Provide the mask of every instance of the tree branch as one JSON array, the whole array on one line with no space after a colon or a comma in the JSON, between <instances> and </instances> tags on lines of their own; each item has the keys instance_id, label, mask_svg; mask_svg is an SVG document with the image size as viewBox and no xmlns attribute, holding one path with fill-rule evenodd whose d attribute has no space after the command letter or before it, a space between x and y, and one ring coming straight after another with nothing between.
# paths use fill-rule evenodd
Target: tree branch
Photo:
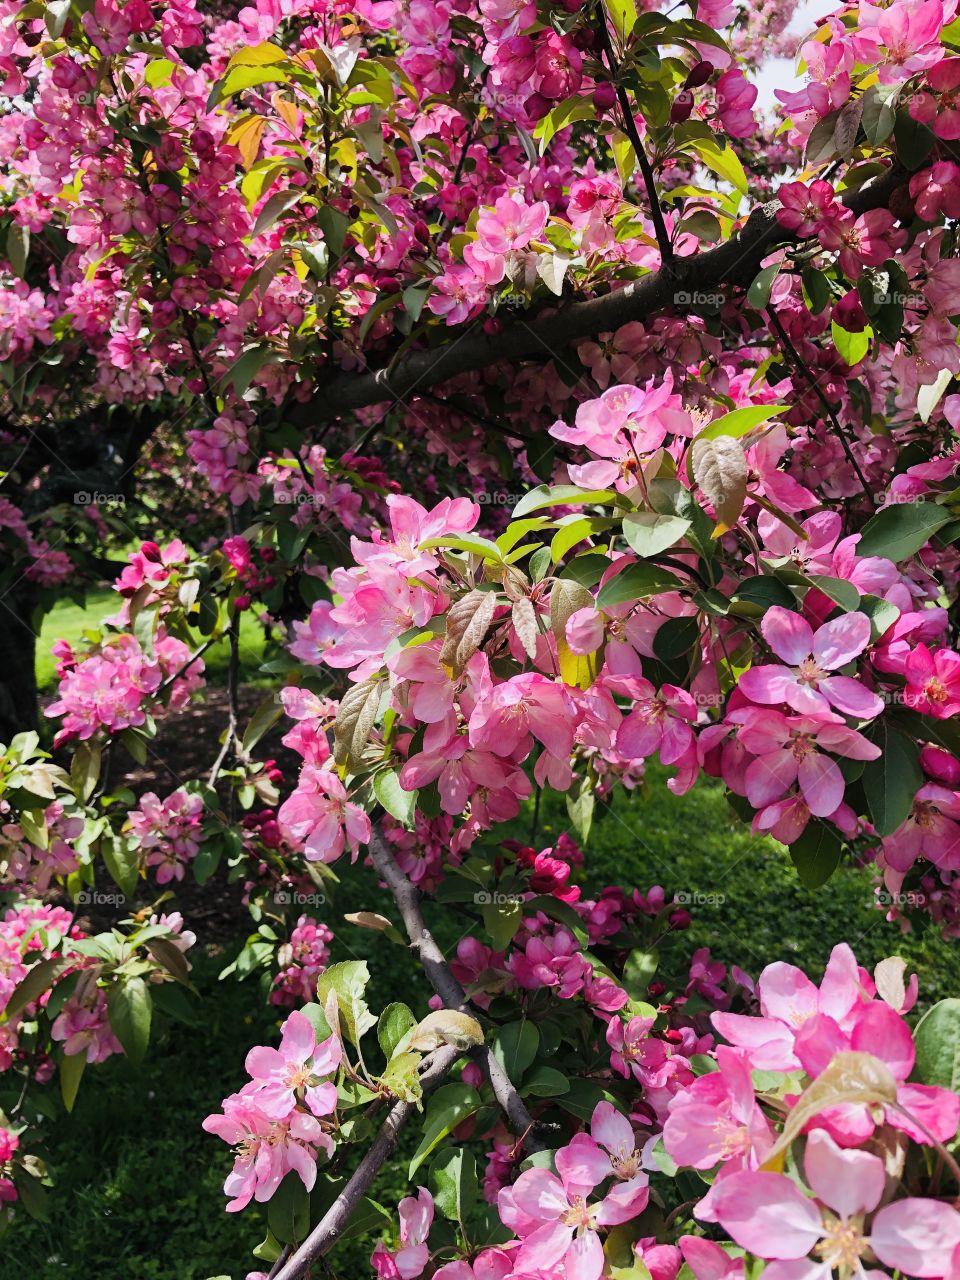
<instances>
[{"instance_id":1,"label":"tree branch","mask_svg":"<svg viewBox=\"0 0 960 1280\"><path fill-rule=\"evenodd\" d=\"M429 980L446 1007L451 1009L469 1011L470 1002L449 967L440 948L426 926L420 907L418 891L397 865L379 830L374 829L369 847L374 867L389 887L402 918L412 949L416 951ZM511 1080L488 1046L478 1046L473 1054L490 1081L496 1099L514 1132L520 1136L529 1152L541 1150L544 1146L534 1135L535 1123Z\"/></svg>"},{"instance_id":2,"label":"tree branch","mask_svg":"<svg viewBox=\"0 0 960 1280\"><path fill-rule=\"evenodd\" d=\"M335 1242L383 1166L393 1153L401 1130L417 1109L413 1102L397 1101L389 1111L374 1141L346 1185L318 1224L302 1244L277 1272L275 1280L298 1280L314 1262L327 1253ZM445 1046L423 1062L428 1064L419 1078L424 1094L437 1086L463 1052L451 1046Z\"/></svg>"},{"instance_id":3,"label":"tree branch","mask_svg":"<svg viewBox=\"0 0 960 1280\"><path fill-rule=\"evenodd\" d=\"M398 400L464 373L532 357L554 357L571 342L614 330L631 321L642 320L666 308L677 306L683 293L716 291L721 285L747 285L753 280L763 259L777 247L805 242L785 230L777 221L778 200L756 207L736 235L706 252L674 260L672 270L661 269L603 295L522 317L492 336L482 332L474 320L450 330L449 340L431 349L412 351L390 367L363 374L341 373L319 387L310 402L289 407L286 415L293 424L308 427L385 400ZM856 215L888 205L893 193L905 180L906 172L896 164L860 188L844 196L843 203Z\"/></svg>"}]
</instances>

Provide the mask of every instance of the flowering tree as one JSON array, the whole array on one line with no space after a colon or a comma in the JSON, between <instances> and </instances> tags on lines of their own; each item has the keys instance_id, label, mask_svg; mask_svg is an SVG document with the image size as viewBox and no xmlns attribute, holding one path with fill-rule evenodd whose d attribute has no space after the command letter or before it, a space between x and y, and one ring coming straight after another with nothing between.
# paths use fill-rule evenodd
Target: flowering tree
<instances>
[{"instance_id":1,"label":"flowering tree","mask_svg":"<svg viewBox=\"0 0 960 1280\"><path fill-rule=\"evenodd\" d=\"M301 1277L351 1230L381 1230L372 1266L386 1280L568 1280L754 1277L795 1280L876 1265L922 1278L960 1268L958 1001L936 1005L910 1034L916 986L893 959L868 974L842 943L820 982L780 962L754 980L697 952L687 974L655 976L657 941L684 916L658 889L584 895L574 876L596 809L658 758L680 794L705 774L721 780L739 817L786 845L805 885L821 886L844 858L872 862L887 893L955 936L960 918L960 657L957 653L957 337L960 39L955 0L840 6L798 49L805 80L769 120L757 113L756 68L789 47L789 7L706 0L661 11L626 0L272 0L214 16L185 0L2 0L4 254L0 330L4 400L2 724L3 879L11 893L0 929L0 1069L18 1084L0 1130L0 1198L38 1212L46 1173L31 1147L31 1098L53 1078L69 1111L86 1062L147 1052L152 1018L182 1011L195 935L157 901L188 874L202 884L223 865L245 884L255 929L232 968L263 973L272 1003L290 1009L278 1047L255 1047L209 1130L237 1148L227 1208L268 1201L270 1234L256 1252L279 1280ZM113 788L109 763L145 759L159 719L174 716L204 687L204 653L222 641L230 647L228 714L216 760L165 797ZM302 907L347 853L367 863L371 908L350 920L417 955L429 987L371 1013L363 961L330 964L331 930ZM61 642L52 754L34 729L33 632L58 594L109 579L118 609L79 649ZM238 696L241 616L254 607L275 639L274 689L244 726ZM546 789L565 795L572 833L538 851L497 830ZM87 938L70 910L39 900L57 887L76 905L109 879L123 899L143 898L121 927ZM375 1200L377 1176L411 1121L421 1132L400 1205ZM423 916L431 900L470 925L449 961ZM257 749L282 718L290 770Z\"/></svg>"}]
</instances>

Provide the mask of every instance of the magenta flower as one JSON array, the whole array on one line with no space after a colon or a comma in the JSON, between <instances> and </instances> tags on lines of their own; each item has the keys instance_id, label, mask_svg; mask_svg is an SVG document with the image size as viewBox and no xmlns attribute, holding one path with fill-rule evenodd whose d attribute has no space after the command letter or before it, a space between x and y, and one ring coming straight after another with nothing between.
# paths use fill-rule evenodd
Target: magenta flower
<instances>
[{"instance_id":1,"label":"magenta flower","mask_svg":"<svg viewBox=\"0 0 960 1280\"><path fill-rule=\"evenodd\" d=\"M504 195L497 199L492 209L482 209L478 216L476 228L482 247L490 253L503 255L523 249L543 232L549 212L549 205L543 200L529 206L521 199Z\"/></svg>"},{"instance_id":2,"label":"magenta flower","mask_svg":"<svg viewBox=\"0 0 960 1280\"><path fill-rule=\"evenodd\" d=\"M911 1196L876 1210L885 1189L886 1174L882 1160L867 1151L841 1149L826 1133L817 1130L808 1136L803 1171L815 1198L807 1197L789 1177L776 1173L738 1172L718 1181L695 1211L700 1218L719 1222L737 1244L758 1257L773 1261L763 1272L769 1280L829 1280L836 1268L843 1274L862 1274L864 1261L871 1252L884 1266L914 1277L941 1277L950 1273L952 1252L960 1243L960 1213L946 1203Z\"/></svg>"},{"instance_id":3,"label":"magenta flower","mask_svg":"<svg viewBox=\"0 0 960 1280\"><path fill-rule=\"evenodd\" d=\"M381 1240L377 1245L371 1258L371 1262L380 1280L415 1280L423 1271L429 1260L429 1248L426 1242L434 1216L433 1198L427 1189L420 1187L416 1198L407 1196L401 1200L398 1209L400 1224L400 1248L395 1252L389 1251Z\"/></svg>"},{"instance_id":4,"label":"magenta flower","mask_svg":"<svg viewBox=\"0 0 960 1280\"><path fill-rule=\"evenodd\" d=\"M226 1206L228 1212L240 1211L254 1198L259 1204L270 1199L288 1172L295 1171L308 1191L312 1190L316 1177L316 1145L329 1141L317 1119L300 1110L294 1110L285 1120L277 1121L267 1116L249 1093L242 1091L223 1100L223 1113L209 1116L203 1121L202 1128L236 1147L235 1165L224 1184L224 1191L231 1199Z\"/></svg>"},{"instance_id":5,"label":"magenta flower","mask_svg":"<svg viewBox=\"0 0 960 1280\"><path fill-rule=\"evenodd\" d=\"M746 712L738 740L755 758L745 772L746 797L758 810L779 799L797 783L809 812L819 818L833 814L844 799L845 783L839 767L826 751L854 760L875 760L881 755L880 748L844 724L841 718L830 713L824 718L805 716L788 717L776 710Z\"/></svg>"},{"instance_id":6,"label":"magenta flower","mask_svg":"<svg viewBox=\"0 0 960 1280\"><path fill-rule=\"evenodd\" d=\"M761 621L761 633L775 655L790 665L764 665L753 667L741 676L738 686L742 693L755 702L768 705L785 703L798 713L815 716L830 711L831 706L844 713L863 719L874 719L883 709L883 701L855 678L830 674L854 660L869 646L871 635L870 621L864 613L849 613L823 625L815 634L807 621L800 615L781 606L772 606Z\"/></svg>"},{"instance_id":7,"label":"magenta flower","mask_svg":"<svg viewBox=\"0 0 960 1280\"><path fill-rule=\"evenodd\" d=\"M686 1235L679 1238L679 1246L684 1259L692 1272L696 1280L744 1280L744 1263L742 1258L733 1258L718 1244L702 1237Z\"/></svg>"},{"instance_id":8,"label":"magenta flower","mask_svg":"<svg viewBox=\"0 0 960 1280\"><path fill-rule=\"evenodd\" d=\"M883 853L885 862L896 871L907 872L919 858L925 858L943 870L960 870L960 797L956 792L929 782L918 791L907 819L894 833L883 841Z\"/></svg>"},{"instance_id":9,"label":"magenta flower","mask_svg":"<svg viewBox=\"0 0 960 1280\"><path fill-rule=\"evenodd\" d=\"M904 665L904 673L907 681L904 702L913 709L940 719L945 719L960 713L960 654L948 649L930 650L925 644L919 643L909 652Z\"/></svg>"},{"instance_id":10,"label":"magenta flower","mask_svg":"<svg viewBox=\"0 0 960 1280\"><path fill-rule=\"evenodd\" d=\"M816 234L821 227L838 216L842 208L830 183L822 180L816 180L808 185L802 182L785 183L779 187L776 194L782 206L777 212L777 221L788 230L803 238Z\"/></svg>"}]
</instances>

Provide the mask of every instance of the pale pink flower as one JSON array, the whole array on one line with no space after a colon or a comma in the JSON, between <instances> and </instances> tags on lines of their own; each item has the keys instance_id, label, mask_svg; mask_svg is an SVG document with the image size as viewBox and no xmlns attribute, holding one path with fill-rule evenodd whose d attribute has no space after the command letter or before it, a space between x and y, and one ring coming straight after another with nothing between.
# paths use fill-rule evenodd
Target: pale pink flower
<instances>
[{"instance_id":1,"label":"pale pink flower","mask_svg":"<svg viewBox=\"0 0 960 1280\"><path fill-rule=\"evenodd\" d=\"M739 688L749 699L762 704L787 704L801 714L814 715L829 711L831 706L860 719L873 719L883 710L883 701L854 678L830 674L857 658L870 645L871 631L869 617L858 612L846 614L820 627L815 636L809 623L800 615L781 606L772 606L765 614L761 623L762 636L776 655L790 666L766 665L752 667L740 677Z\"/></svg>"}]
</instances>

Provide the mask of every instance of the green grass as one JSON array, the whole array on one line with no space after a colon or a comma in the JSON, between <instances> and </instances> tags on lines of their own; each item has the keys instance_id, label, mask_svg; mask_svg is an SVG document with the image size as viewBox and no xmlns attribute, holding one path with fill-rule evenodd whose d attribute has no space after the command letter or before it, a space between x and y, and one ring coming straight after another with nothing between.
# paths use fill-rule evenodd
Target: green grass
<instances>
[{"instance_id":1,"label":"green grass","mask_svg":"<svg viewBox=\"0 0 960 1280\"><path fill-rule=\"evenodd\" d=\"M96 630L105 618L117 612L122 600L111 588L97 588L89 590L84 606L68 599L60 603L44 617L37 643L36 664L38 686L41 693L53 693L57 683L56 663L50 651L55 640L62 639L75 646L81 642L85 631ZM240 639L241 673L245 684L266 683L257 673L265 655L266 643L263 628L251 612L241 616ZM225 639L212 646L204 655L207 682L214 684L225 684L229 659L229 644Z\"/></svg>"},{"instance_id":2,"label":"green grass","mask_svg":"<svg viewBox=\"0 0 960 1280\"><path fill-rule=\"evenodd\" d=\"M0 1245L0 1276L47 1280L93 1274L102 1280L204 1280L212 1276L240 1280L258 1265L249 1252L263 1238L263 1217L255 1207L235 1217L224 1213L221 1185L230 1163L226 1147L200 1130L200 1121L244 1081L243 1060L249 1046L272 1038L278 1012L265 1007L254 982L215 984L216 963L198 964L198 984L204 992L202 1031L169 1027L139 1071L116 1058L86 1074L73 1116L57 1119L49 1132L48 1155L57 1177L47 1226L19 1218ZM675 798L662 786L663 772L654 768L648 794L621 795L596 825L586 856L586 892L617 882L645 890L653 884L693 897L691 928L668 941L673 966L680 967L699 945L755 975L773 959L794 961L817 978L835 942L847 940L868 968L888 954L901 954L919 972L924 1003L960 991L960 950L930 933L903 935L871 906L870 873L846 866L820 891L801 887L783 850L770 840L754 838L730 812L719 786L705 782L685 797ZM376 1011L395 998L424 1009L427 991L408 952L378 935L342 924L342 913L365 909L389 910L371 872L340 864L342 882L324 913L337 933L333 959L366 958L371 968L370 1004ZM345 1280L368 1276L372 1237L345 1242L332 1256L332 1275ZM403 1163L418 1135L409 1133L395 1162L386 1168L374 1193L393 1203L404 1188ZM551 797L543 806L538 844L549 844L566 826L563 798ZM434 908L430 920L444 946L458 938L467 922L457 912ZM513 834L524 840L530 835L529 813Z\"/></svg>"}]
</instances>

